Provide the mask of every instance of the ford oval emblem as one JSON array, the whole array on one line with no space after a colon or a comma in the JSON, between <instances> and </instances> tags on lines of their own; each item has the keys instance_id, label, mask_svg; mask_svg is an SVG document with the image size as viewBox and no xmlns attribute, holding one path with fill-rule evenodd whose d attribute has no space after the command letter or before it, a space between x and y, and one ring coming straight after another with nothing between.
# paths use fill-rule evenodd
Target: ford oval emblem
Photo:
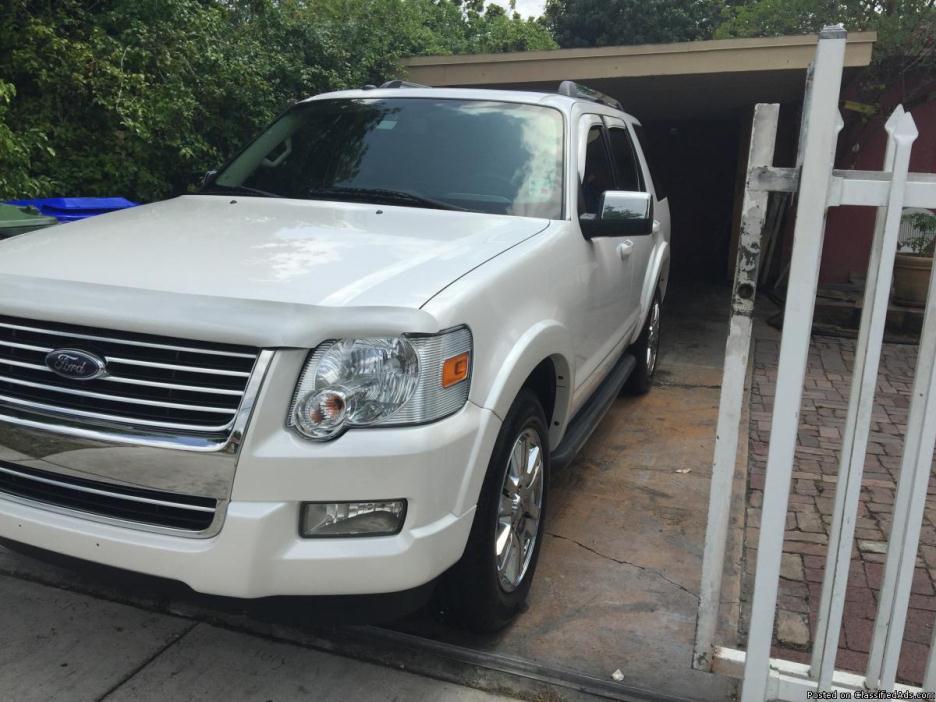
<instances>
[{"instance_id":1,"label":"ford oval emblem","mask_svg":"<svg viewBox=\"0 0 936 702\"><path fill-rule=\"evenodd\" d=\"M98 378L106 373L106 363L102 358L92 353L75 349L56 349L46 355L45 362L48 368L61 377L74 380L86 381Z\"/></svg>"}]
</instances>

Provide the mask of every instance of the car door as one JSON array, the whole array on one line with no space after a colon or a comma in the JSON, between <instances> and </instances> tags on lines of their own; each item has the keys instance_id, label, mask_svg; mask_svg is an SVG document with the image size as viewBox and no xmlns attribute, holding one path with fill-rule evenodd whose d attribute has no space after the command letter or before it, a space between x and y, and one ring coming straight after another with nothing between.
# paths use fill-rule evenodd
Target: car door
<instances>
[{"instance_id":1,"label":"car door","mask_svg":"<svg viewBox=\"0 0 936 702\"><path fill-rule=\"evenodd\" d=\"M643 174L631 130L623 119L611 117L605 117L616 177L616 190L647 192L649 189ZM642 321L641 299L655 239L653 234L628 236L623 242L629 284L626 299L628 317L635 324L628 333L636 333L636 328ZM659 231L659 224L655 222L655 229ZM655 208L654 217L658 214Z\"/></svg>"},{"instance_id":2,"label":"car door","mask_svg":"<svg viewBox=\"0 0 936 702\"><path fill-rule=\"evenodd\" d=\"M583 234L582 241L590 271L585 280L583 317L577 326L580 331L578 359L579 370L576 377L576 398L579 402L590 395L596 385L602 380L622 348L627 332L633 326L630 291L629 267L623 247L626 237L597 237L587 240ZM615 189L615 175L605 126L600 115L587 114L580 116L578 133L579 157L577 207L579 216L586 213L598 214L602 193Z\"/></svg>"}]
</instances>

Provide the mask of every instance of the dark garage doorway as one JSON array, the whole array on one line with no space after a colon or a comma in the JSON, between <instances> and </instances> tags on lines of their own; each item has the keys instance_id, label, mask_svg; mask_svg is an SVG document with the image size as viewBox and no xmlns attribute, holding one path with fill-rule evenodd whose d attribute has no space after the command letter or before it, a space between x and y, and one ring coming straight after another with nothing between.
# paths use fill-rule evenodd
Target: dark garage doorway
<instances>
[{"instance_id":1,"label":"dark garage doorway","mask_svg":"<svg viewBox=\"0 0 936 702\"><path fill-rule=\"evenodd\" d=\"M654 179L658 180L669 199L672 222L671 231L671 279L722 283L730 279L731 271L729 264L734 204L743 123L741 118L732 116L725 119L672 121L644 121Z\"/></svg>"}]
</instances>

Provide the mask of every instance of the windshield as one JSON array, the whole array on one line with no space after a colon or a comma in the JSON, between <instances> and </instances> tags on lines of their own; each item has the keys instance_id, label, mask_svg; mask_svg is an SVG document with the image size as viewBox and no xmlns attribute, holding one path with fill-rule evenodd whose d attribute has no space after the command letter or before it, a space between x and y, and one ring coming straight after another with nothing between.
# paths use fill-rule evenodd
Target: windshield
<instances>
[{"instance_id":1,"label":"windshield","mask_svg":"<svg viewBox=\"0 0 936 702\"><path fill-rule=\"evenodd\" d=\"M229 164L205 187L205 193L236 190L249 194L291 198L349 200L555 219L562 216L562 171L563 115L552 108L504 102L417 98L323 100L300 104L286 113Z\"/></svg>"}]
</instances>

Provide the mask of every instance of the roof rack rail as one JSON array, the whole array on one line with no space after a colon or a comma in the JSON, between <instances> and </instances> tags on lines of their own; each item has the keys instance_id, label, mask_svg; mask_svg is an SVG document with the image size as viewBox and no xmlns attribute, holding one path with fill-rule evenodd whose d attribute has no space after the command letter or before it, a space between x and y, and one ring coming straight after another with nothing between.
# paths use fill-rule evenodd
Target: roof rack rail
<instances>
[{"instance_id":1,"label":"roof rack rail","mask_svg":"<svg viewBox=\"0 0 936 702\"><path fill-rule=\"evenodd\" d=\"M429 88L430 86L398 79L387 81L380 85L380 89L410 88Z\"/></svg>"},{"instance_id":2,"label":"roof rack rail","mask_svg":"<svg viewBox=\"0 0 936 702\"><path fill-rule=\"evenodd\" d=\"M570 80L565 80L560 83L558 93L561 95L593 101L623 111L623 106L618 100L596 90Z\"/></svg>"}]
</instances>

